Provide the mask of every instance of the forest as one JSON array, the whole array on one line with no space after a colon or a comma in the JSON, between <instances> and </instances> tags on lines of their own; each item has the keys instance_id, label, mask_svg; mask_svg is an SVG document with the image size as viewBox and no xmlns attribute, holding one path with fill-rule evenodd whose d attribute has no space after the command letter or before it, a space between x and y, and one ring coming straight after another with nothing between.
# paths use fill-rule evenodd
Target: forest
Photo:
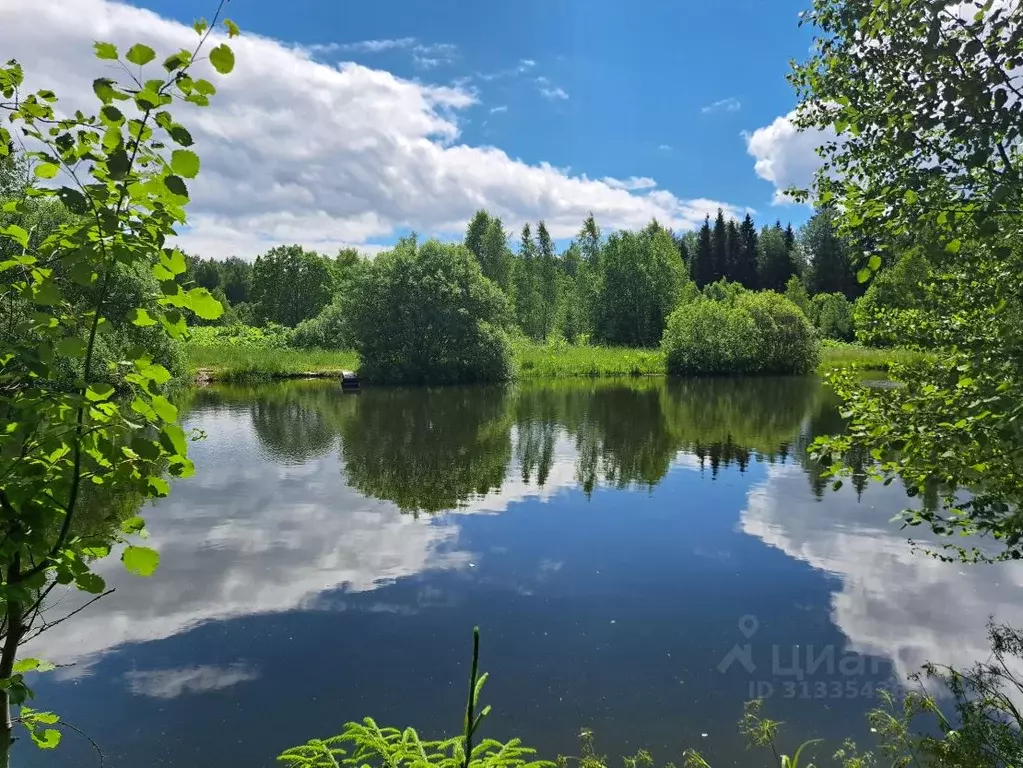
<instances>
[{"instance_id":1,"label":"forest","mask_svg":"<svg viewBox=\"0 0 1023 768\"><path fill-rule=\"evenodd\" d=\"M453 380L441 364L445 348L466 348L466 339L479 337L478 322L487 324L491 367L452 361L459 381L506 379L515 374L507 362L508 339L561 347L563 354L583 346L597 355L602 347L646 349L685 347L686 352L639 371L690 373L795 373L812 370L818 357L816 341L852 342L856 337L873 345L895 346L871 333L879 305L910 304L914 274L906 277L907 265L892 264L869 289L858 280L854 263L857 245L839 231L834 210L821 208L797 231L778 222L758 228L748 213L740 223L721 212L694 231L674 232L654 221L640 232L614 231L605 237L592 214L560 252L543 222L525 224L514 238L500 219L480 209L471 220L461 244L419 243L415 234L399 242L393 250L372 260L349 248L329 257L293 245L274 247L250 263L234 257L224 260L187 255L186 280L210 291L226 307L223 315L195 336L206 348L259 346L271 338L276 346L308 350L357 350L369 378L398 381ZM441 337L422 362L409 365L418 343L412 340L384 367L373 360L387 351L370 347L384 324L395 339L404 328L442 327L453 333L455 325L432 322L452 308L447 298L431 307L429 296L387 292L400 275L417 274L420 285L446 285L469 280L489 299L468 309L475 322L461 329L457 345ZM792 337L742 348L739 339L763 337L785 326ZM668 335L670 317L681 309ZM211 361L212 348L202 358Z\"/></svg>"}]
</instances>

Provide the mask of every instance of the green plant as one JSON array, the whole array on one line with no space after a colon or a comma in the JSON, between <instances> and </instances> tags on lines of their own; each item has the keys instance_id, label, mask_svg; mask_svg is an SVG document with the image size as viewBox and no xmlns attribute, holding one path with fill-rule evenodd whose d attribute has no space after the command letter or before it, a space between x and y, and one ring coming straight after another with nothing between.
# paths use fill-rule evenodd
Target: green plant
<instances>
[{"instance_id":1,"label":"green plant","mask_svg":"<svg viewBox=\"0 0 1023 768\"><path fill-rule=\"evenodd\" d=\"M534 759L535 750L522 746L518 739L502 742L492 739L484 739L474 743L480 725L490 711L490 706L479 708L479 697L488 675L479 675L479 631L477 627L474 631L473 655L462 732L454 737L438 740L423 740L414 729L381 728L372 718L366 718L360 723L348 723L340 735L324 740L313 740L304 745L286 750L277 759L296 768L338 768L342 766L384 768L555 768L552 762Z\"/></svg>"},{"instance_id":2,"label":"green plant","mask_svg":"<svg viewBox=\"0 0 1023 768\"><path fill-rule=\"evenodd\" d=\"M293 330L288 339L290 346L302 349L347 349L352 347L351 334L347 317L343 307L336 303L331 303L322 309L318 315L303 321Z\"/></svg>"},{"instance_id":3,"label":"green plant","mask_svg":"<svg viewBox=\"0 0 1023 768\"><path fill-rule=\"evenodd\" d=\"M355 347L361 359L360 375L370 381L407 384L505 381L513 376L510 344L506 331L512 320L507 298L493 282L483 276L476 258L463 246L442 244L432 240L418 246L413 238L400 243L393 251L379 255L371 266L355 278L352 290L341 304L350 320Z\"/></svg>"},{"instance_id":4,"label":"green plant","mask_svg":"<svg viewBox=\"0 0 1023 768\"><path fill-rule=\"evenodd\" d=\"M851 341L853 337L852 305L844 295L840 293L817 294L813 297L810 317L812 318L820 336L824 338L845 341Z\"/></svg>"},{"instance_id":5,"label":"green plant","mask_svg":"<svg viewBox=\"0 0 1023 768\"><path fill-rule=\"evenodd\" d=\"M23 705L32 695L23 675L48 666L35 659L17 659L20 644L35 623L48 595L61 584L99 595L106 586L91 564L122 544L121 559L130 572L149 576L158 565L159 553L132 541L144 531L144 520L133 516L118 530L84 537L75 526L90 486L107 487L140 499L165 496L170 489L164 473L183 478L193 471L186 454L188 437L177 423L177 410L161 390L172 374L155 360L157 331L179 340L186 334L186 311L211 319L223 310L204 287L185 290L177 279L187 270L183 253L165 244L175 227L186 223L187 179L197 176L199 163L190 134L166 109L177 99L204 107L217 89L191 69L212 28L203 21L195 25L200 40L194 49L175 52L163 61L163 77L121 84L103 76L92 84L100 104L97 115L60 116L53 91L22 92L24 73L15 61L0 67L0 108L32 147L24 153L40 186L29 186L3 205L4 214L26 214L39 199L63 205L73 214L40 240L14 222L0 227L0 241L7 247L0 259L0 301L32 305L32 312L16 317L16 331L0 338L0 412L5 429L0 434L0 608L3 632L0 654L0 764L8 765L13 737L11 705ZM140 43L121 55L112 43L96 42L96 57L142 68L156 60L156 52ZM23 709L20 720L41 747L56 745L49 714ZM120 289L123 271L146 273L160 290L156 299ZM107 334L130 325L143 330L132 347L106 348L113 357L103 360ZM209 51L209 62L221 75L232 71L235 56L223 42ZM58 356L75 360L70 387L53 385ZM0 157L11 153L11 132L0 127ZM224 21L229 35L238 34L234 23Z\"/></svg>"}]
</instances>

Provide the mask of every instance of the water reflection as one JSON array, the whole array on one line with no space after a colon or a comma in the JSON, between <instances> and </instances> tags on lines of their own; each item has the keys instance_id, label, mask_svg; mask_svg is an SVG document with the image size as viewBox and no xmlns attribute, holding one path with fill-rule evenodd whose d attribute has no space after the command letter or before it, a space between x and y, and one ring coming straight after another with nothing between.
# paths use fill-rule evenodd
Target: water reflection
<instances>
[{"instance_id":1,"label":"water reflection","mask_svg":"<svg viewBox=\"0 0 1023 768\"><path fill-rule=\"evenodd\" d=\"M162 566L148 581L127 577L114 557L98 568L117 592L36 641L30 652L69 666L42 682L39 696L88 731L124 764L265 764L278 749L371 713L436 734L458 709L465 633L476 622L485 627L498 730L526 735L548 754L571 747L579 727L595 726L610 754L646 745L666 748L731 731L752 679L740 666L724 676L717 665L739 639L738 618L757 615L756 658L769 658L772 646L828 646L881 659L901 677L929 658L965 664L984 654L987 615L1023 625L1023 610L1013 604L1023 576L1020 564L991 569L950 566L914 553L888 518L908 502L900 486L876 487L860 477L835 494L806 453L815 435L842 428L835 404L815 380L802 379L670 381L666 380L530 382L509 388L373 389L346 395L331 383L304 382L249 388L217 387L191 393L187 421L209 436L192 451L198 472L145 514ZM870 701L830 700L824 715L817 700L774 701L775 711L801 736L842 736ZM139 723L134 737L117 728L125 718ZM58 758L81 765L72 747ZM181 744L202 744L198 755Z\"/></svg>"}]
</instances>

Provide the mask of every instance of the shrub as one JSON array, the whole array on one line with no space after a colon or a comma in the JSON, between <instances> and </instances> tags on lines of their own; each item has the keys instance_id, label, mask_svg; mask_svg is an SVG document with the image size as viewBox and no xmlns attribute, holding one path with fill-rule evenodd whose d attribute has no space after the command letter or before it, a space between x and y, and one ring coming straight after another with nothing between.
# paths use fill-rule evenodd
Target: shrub
<instances>
[{"instance_id":1,"label":"shrub","mask_svg":"<svg viewBox=\"0 0 1023 768\"><path fill-rule=\"evenodd\" d=\"M932 279L931 268L923 256L915 252L905 253L892 267L880 271L864 295L855 302L852 312L854 329L857 340L863 343L881 347L901 346L911 342L927 346L925 338L915 338L913 322L899 323L899 314L909 314L925 305L926 299L925 285ZM898 329L898 333L893 332L893 326Z\"/></svg>"},{"instance_id":2,"label":"shrub","mask_svg":"<svg viewBox=\"0 0 1023 768\"><path fill-rule=\"evenodd\" d=\"M819 362L819 347L811 324L800 308L787 298L771 291L759 292L746 292L737 299L736 310L748 312L753 319L756 329L755 339L757 346L755 357L757 364L756 372L768 374L803 374L813 371Z\"/></svg>"},{"instance_id":3,"label":"shrub","mask_svg":"<svg viewBox=\"0 0 1023 768\"><path fill-rule=\"evenodd\" d=\"M700 300L680 306L670 317L662 341L668 373L708 375L749 372L755 368L756 336L757 330L750 315L724 303L710 300Z\"/></svg>"},{"instance_id":4,"label":"shrub","mask_svg":"<svg viewBox=\"0 0 1023 768\"><path fill-rule=\"evenodd\" d=\"M703 296L711 300L729 303L733 303L745 290L741 283L735 282L731 282L726 279L721 279L715 282L707 284L703 289Z\"/></svg>"},{"instance_id":5,"label":"shrub","mask_svg":"<svg viewBox=\"0 0 1023 768\"><path fill-rule=\"evenodd\" d=\"M801 278L796 275L792 275L786 284L784 296L801 310L807 318L811 318L813 310L810 296Z\"/></svg>"},{"instance_id":6,"label":"shrub","mask_svg":"<svg viewBox=\"0 0 1023 768\"><path fill-rule=\"evenodd\" d=\"M670 317L662 342L668 373L704 375L737 374L802 374L814 370L819 358L819 351L812 327L799 308L779 294L771 292L752 293L747 291L739 294L731 305L722 302L703 300L682 305Z\"/></svg>"},{"instance_id":7,"label":"shrub","mask_svg":"<svg viewBox=\"0 0 1023 768\"><path fill-rule=\"evenodd\" d=\"M815 325L821 337L843 341L851 341L853 337L852 305L844 295L837 293L819 294L813 297L812 304L812 317Z\"/></svg>"},{"instance_id":8,"label":"shrub","mask_svg":"<svg viewBox=\"0 0 1023 768\"><path fill-rule=\"evenodd\" d=\"M338 302L327 305L316 317L301 322L289 336L289 346L302 349L348 349L352 347L351 333L345 310Z\"/></svg>"},{"instance_id":9,"label":"shrub","mask_svg":"<svg viewBox=\"0 0 1023 768\"><path fill-rule=\"evenodd\" d=\"M506 331L512 319L506 296L493 282L484 277L475 258L463 246L430 241L418 247L414 240L402 242L395 250L379 255L371 267L355 277L353 288L341 303L350 318L353 341L362 362L359 374L371 381L408 384L501 381L511 378L513 369L510 343Z\"/></svg>"}]
</instances>

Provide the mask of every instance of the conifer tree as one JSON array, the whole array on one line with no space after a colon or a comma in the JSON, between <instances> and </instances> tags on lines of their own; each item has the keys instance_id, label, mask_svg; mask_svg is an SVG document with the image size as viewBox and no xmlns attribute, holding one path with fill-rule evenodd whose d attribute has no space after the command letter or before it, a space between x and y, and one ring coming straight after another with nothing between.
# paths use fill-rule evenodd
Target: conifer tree
<instances>
[{"instance_id":1,"label":"conifer tree","mask_svg":"<svg viewBox=\"0 0 1023 768\"><path fill-rule=\"evenodd\" d=\"M557 314L558 292L558 267L554 244L542 219L537 227L538 287L540 306L541 338L546 340L554 329Z\"/></svg>"},{"instance_id":2,"label":"conifer tree","mask_svg":"<svg viewBox=\"0 0 1023 768\"><path fill-rule=\"evenodd\" d=\"M828 293L841 293L851 300L860 295L861 289L851 263L848 245L838 232L835 219L837 214L831 209L818 210L801 230L799 240L808 260L806 279L807 286L811 294Z\"/></svg>"},{"instance_id":3,"label":"conifer tree","mask_svg":"<svg viewBox=\"0 0 1023 768\"><path fill-rule=\"evenodd\" d=\"M758 288L766 290L773 290L780 293L784 291L789 278L796 272L786 245L784 231L778 221L773 227L763 227L759 236L757 265L758 279Z\"/></svg>"},{"instance_id":4,"label":"conifer tree","mask_svg":"<svg viewBox=\"0 0 1023 768\"><path fill-rule=\"evenodd\" d=\"M740 244L738 254L737 276L735 279L748 289L754 290L758 287L757 272L757 255L758 235L751 216L748 212L739 229L739 236Z\"/></svg>"},{"instance_id":5,"label":"conifer tree","mask_svg":"<svg viewBox=\"0 0 1023 768\"><path fill-rule=\"evenodd\" d=\"M697 248L691 264L691 275L697 286L701 289L708 284L714 282L714 257L709 216L707 216L700 230Z\"/></svg>"},{"instance_id":6,"label":"conifer tree","mask_svg":"<svg viewBox=\"0 0 1023 768\"><path fill-rule=\"evenodd\" d=\"M738 224L734 219L729 219L726 228L726 259L727 267L723 277L730 281L737 282L741 282L741 242Z\"/></svg>"},{"instance_id":7,"label":"conifer tree","mask_svg":"<svg viewBox=\"0 0 1023 768\"><path fill-rule=\"evenodd\" d=\"M723 210L719 208L714 226L712 239L713 251L713 261L712 274L710 282L714 282L728 275L728 255L727 228Z\"/></svg>"},{"instance_id":8,"label":"conifer tree","mask_svg":"<svg viewBox=\"0 0 1023 768\"><path fill-rule=\"evenodd\" d=\"M515 268L514 303L517 323L524 333L531 338L541 338L541 328L537 282L536 248L530 226L527 222L522 229L520 246Z\"/></svg>"}]
</instances>

